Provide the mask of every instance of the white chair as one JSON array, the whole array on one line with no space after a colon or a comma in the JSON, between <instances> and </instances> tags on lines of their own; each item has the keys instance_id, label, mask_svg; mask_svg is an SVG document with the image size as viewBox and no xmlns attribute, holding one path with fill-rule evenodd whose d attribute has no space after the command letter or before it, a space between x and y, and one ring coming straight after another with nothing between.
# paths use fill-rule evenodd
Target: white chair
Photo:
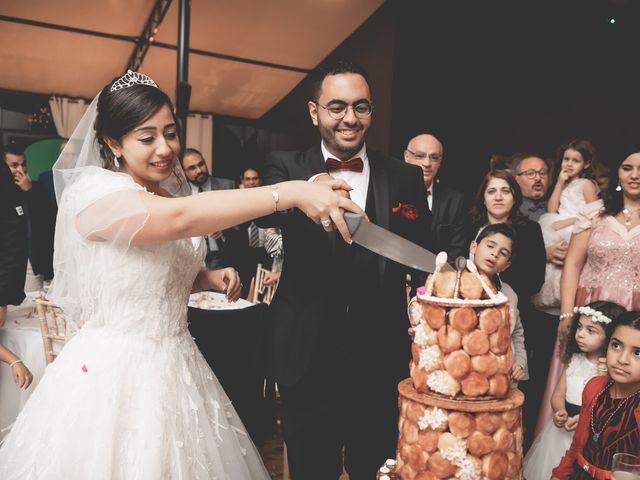
<instances>
[{"instance_id":1,"label":"white chair","mask_svg":"<svg viewBox=\"0 0 640 480\"><path fill-rule=\"evenodd\" d=\"M67 327L65 318L60 308L56 306L52 303L44 299L36 299L36 304L40 325L41 332L43 340L46 364L51 364L60 352L54 349L54 342L57 344L63 344L65 341L65 335Z\"/></svg>"}]
</instances>

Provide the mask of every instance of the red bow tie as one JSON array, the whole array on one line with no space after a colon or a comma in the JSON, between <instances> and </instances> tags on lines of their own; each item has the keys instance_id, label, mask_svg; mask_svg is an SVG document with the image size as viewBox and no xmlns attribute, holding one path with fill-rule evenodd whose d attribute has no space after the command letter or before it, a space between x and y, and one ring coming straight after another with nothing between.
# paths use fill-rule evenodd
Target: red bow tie
<instances>
[{"instance_id":1,"label":"red bow tie","mask_svg":"<svg viewBox=\"0 0 640 480\"><path fill-rule=\"evenodd\" d=\"M360 158L354 158L347 161L340 161L329 157L326 161L326 167L329 172L344 170L362 173L363 169L363 160Z\"/></svg>"}]
</instances>

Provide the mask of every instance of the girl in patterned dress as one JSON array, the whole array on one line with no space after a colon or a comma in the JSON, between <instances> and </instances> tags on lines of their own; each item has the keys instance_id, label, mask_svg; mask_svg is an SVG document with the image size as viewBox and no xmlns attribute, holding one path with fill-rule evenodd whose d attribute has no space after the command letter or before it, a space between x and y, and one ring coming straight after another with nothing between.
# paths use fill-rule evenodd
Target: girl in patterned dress
<instances>
[{"instance_id":1,"label":"girl in patterned dress","mask_svg":"<svg viewBox=\"0 0 640 480\"><path fill-rule=\"evenodd\" d=\"M613 323L613 332L609 341L606 360L609 376L596 376L588 382L583 393L579 421L571 446L552 473L552 480L606 480L611 478L611 470L613 455L619 452L640 455L640 310L622 313Z\"/></svg>"},{"instance_id":2,"label":"girl in patterned dress","mask_svg":"<svg viewBox=\"0 0 640 480\"><path fill-rule=\"evenodd\" d=\"M598 359L605 354L613 320L626 310L620 306L610 302L595 302L583 307L576 307L570 336L566 347L564 361L566 365L554 390L551 401L553 412L553 419L548 422L529 450L524 461L524 473L526 479L549 479L553 468L557 465L563 454L570 445L578 422L583 389L587 382L597 374Z\"/></svg>"}]
</instances>

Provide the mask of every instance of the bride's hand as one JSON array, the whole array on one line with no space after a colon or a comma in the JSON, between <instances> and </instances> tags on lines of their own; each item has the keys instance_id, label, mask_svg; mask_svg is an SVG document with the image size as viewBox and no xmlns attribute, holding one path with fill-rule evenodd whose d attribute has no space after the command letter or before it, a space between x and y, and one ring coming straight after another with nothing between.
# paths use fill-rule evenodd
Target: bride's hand
<instances>
[{"instance_id":1,"label":"bride's hand","mask_svg":"<svg viewBox=\"0 0 640 480\"><path fill-rule=\"evenodd\" d=\"M296 206L301 210L316 223L322 224L324 229L328 232L336 228L347 242L351 242L351 238L343 216L345 210L367 217L365 213L357 204L339 193L351 190L351 187L345 182L341 180L330 180L332 181L314 182L307 182L301 186L297 196Z\"/></svg>"},{"instance_id":2,"label":"bride's hand","mask_svg":"<svg viewBox=\"0 0 640 480\"><path fill-rule=\"evenodd\" d=\"M239 299L240 297L242 285L238 272L232 267L220 269L207 272L208 279L212 289L222 291L224 291L228 300L233 302Z\"/></svg>"}]
</instances>

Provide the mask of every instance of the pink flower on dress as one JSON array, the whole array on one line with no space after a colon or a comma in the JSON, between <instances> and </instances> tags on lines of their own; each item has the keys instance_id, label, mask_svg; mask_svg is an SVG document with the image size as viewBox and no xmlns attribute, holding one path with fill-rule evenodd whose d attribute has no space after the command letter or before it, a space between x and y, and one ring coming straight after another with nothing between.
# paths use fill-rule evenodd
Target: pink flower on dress
<instances>
[{"instance_id":1,"label":"pink flower on dress","mask_svg":"<svg viewBox=\"0 0 640 480\"><path fill-rule=\"evenodd\" d=\"M88 369L86 365L86 364L83 364L82 368L80 369L85 373L89 372L88 371Z\"/></svg>"}]
</instances>

